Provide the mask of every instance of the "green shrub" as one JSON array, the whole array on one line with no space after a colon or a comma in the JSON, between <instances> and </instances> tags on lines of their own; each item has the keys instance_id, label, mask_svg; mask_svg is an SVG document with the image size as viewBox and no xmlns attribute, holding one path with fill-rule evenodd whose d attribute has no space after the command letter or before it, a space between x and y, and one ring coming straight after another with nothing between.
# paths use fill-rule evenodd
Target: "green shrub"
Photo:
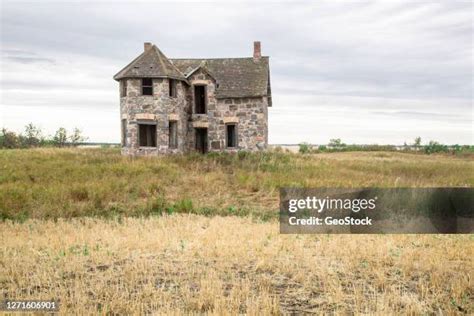
<instances>
[{"instance_id":1,"label":"green shrub","mask_svg":"<svg viewBox=\"0 0 474 316\"><path fill-rule=\"evenodd\" d=\"M249 152L247 151L238 151L238 156L239 160L242 160L247 159L245 158L249 156Z\"/></svg>"},{"instance_id":2,"label":"green shrub","mask_svg":"<svg viewBox=\"0 0 474 316\"><path fill-rule=\"evenodd\" d=\"M159 195L152 200L149 208L150 214L155 215L160 215L165 211L167 211L169 213L170 213L167 208L167 203L165 199L162 195Z\"/></svg>"},{"instance_id":3,"label":"green shrub","mask_svg":"<svg viewBox=\"0 0 474 316\"><path fill-rule=\"evenodd\" d=\"M449 151L448 146L444 145L441 144L435 141L430 141L428 145L425 146L424 150L426 154L438 153L445 152L445 153Z\"/></svg>"},{"instance_id":4,"label":"green shrub","mask_svg":"<svg viewBox=\"0 0 474 316\"><path fill-rule=\"evenodd\" d=\"M183 213L191 213L193 210L193 203L191 199L186 198L181 200L180 200L173 205L173 206L176 211L176 212Z\"/></svg>"},{"instance_id":5,"label":"green shrub","mask_svg":"<svg viewBox=\"0 0 474 316\"><path fill-rule=\"evenodd\" d=\"M306 143L300 143L299 146L299 153L304 154L310 153L310 152L312 148L310 144Z\"/></svg>"}]
</instances>

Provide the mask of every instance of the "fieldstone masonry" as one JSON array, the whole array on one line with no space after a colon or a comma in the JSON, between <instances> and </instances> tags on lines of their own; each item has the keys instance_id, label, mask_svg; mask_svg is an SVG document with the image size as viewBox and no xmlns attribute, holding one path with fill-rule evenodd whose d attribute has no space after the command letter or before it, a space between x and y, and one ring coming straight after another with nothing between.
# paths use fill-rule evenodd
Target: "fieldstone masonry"
<instances>
[{"instance_id":1,"label":"fieldstone masonry","mask_svg":"<svg viewBox=\"0 0 474 316\"><path fill-rule=\"evenodd\" d=\"M129 79L123 81L127 86L127 95L122 97L120 101L120 110L122 120L126 120L125 129L126 129L124 146L122 148L122 153L126 155L146 155L162 153L177 153L186 151L186 135L188 114L186 112L187 103L186 100L186 90L182 82L177 82L177 95L175 98L169 97L168 89L169 83L169 79L162 79L158 78L153 80L153 96L147 96L141 95L141 79ZM138 139L138 123L151 124L156 124L156 147L140 147ZM178 125L178 145L176 149L169 148L169 121L176 121Z\"/></svg>"},{"instance_id":2,"label":"fieldstone masonry","mask_svg":"<svg viewBox=\"0 0 474 316\"><path fill-rule=\"evenodd\" d=\"M260 45L253 45L258 49L253 58L190 60L170 60L155 46L145 42L145 52L113 78L120 82L121 89L120 108L122 123L122 155L152 155L190 152L196 150L198 129L206 129L207 137L205 151L225 151L234 152L239 150L256 151L266 149L268 142L268 108L271 104L268 57L260 57ZM139 125L156 125L155 146L140 146ZM205 114L196 114L195 86L205 86ZM227 125L235 125L237 147L227 147ZM170 148L170 122L177 122L177 148ZM144 77L152 80L153 91L152 95L144 95L142 87ZM175 84L175 93L170 92L170 87Z\"/></svg>"}]
</instances>

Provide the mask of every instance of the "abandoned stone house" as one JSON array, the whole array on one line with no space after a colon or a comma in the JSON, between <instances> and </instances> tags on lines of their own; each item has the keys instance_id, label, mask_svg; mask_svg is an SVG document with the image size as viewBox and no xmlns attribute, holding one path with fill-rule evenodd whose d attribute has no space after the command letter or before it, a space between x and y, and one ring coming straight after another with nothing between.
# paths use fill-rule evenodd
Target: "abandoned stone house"
<instances>
[{"instance_id":1,"label":"abandoned stone house","mask_svg":"<svg viewBox=\"0 0 474 316\"><path fill-rule=\"evenodd\" d=\"M168 59L157 46L148 43L144 43L144 52L113 77L120 83L120 102L122 155L154 155L164 153L184 153L196 150L203 153L210 151L232 151L243 150L254 151L266 149L268 142L268 107L272 106L269 66L269 58L261 55L260 42L254 42L253 57L245 58L179 59Z\"/></svg>"}]
</instances>

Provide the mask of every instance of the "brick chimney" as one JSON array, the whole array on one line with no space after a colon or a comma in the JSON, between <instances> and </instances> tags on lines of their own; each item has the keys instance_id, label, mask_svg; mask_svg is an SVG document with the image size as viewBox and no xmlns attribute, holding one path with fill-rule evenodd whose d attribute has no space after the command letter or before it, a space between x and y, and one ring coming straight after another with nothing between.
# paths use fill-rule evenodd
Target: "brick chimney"
<instances>
[{"instance_id":1,"label":"brick chimney","mask_svg":"<svg viewBox=\"0 0 474 316\"><path fill-rule=\"evenodd\" d=\"M254 41L254 49L253 56L254 60L259 60L261 57L261 45L260 41Z\"/></svg>"},{"instance_id":2,"label":"brick chimney","mask_svg":"<svg viewBox=\"0 0 474 316\"><path fill-rule=\"evenodd\" d=\"M148 42L145 42L144 45L144 51L147 51L152 48L152 43Z\"/></svg>"}]
</instances>

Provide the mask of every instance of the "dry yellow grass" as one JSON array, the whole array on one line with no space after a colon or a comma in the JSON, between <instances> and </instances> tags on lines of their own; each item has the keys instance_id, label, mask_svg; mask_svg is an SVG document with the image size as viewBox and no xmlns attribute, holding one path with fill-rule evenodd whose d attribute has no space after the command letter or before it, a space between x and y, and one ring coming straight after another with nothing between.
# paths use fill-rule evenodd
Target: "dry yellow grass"
<instances>
[{"instance_id":1,"label":"dry yellow grass","mask_svg":"<svg viewBox=\"0 0 474 316\"><path fill-rule=\"evenodd\" d=\"M0 151L0 218L4 219L0 224L0 297L12 299L61 299L60 314L237 314L246 313L251 315L316 313L321 314L474 314L473 276L474 238L470 235L280 235L275 217L278 206L278 186L330 187L429 187L474 185L473 159L441 155L430 156L398 153L342 153L307 155L272 153L245 155L178 156L131 160L121 156L117 150L39 149Z\"/></svg>"},{"instance_id":2,"label":"dry yellow grass","mask_svg":"<svg viewBox=\"0 0 474 316\"><path fill-rule=\"evenodd\" d=\"M207 217L195 215L174 215L148 218L126 218L121 222L87 218L67 220L30 220L21 224L7 221L0 224L0 274L1 296L18 299L61 299L60 314L104 314L110 312L122 314L141 314L145 313L174 314L205 313L218 315L244 313L254 315L313 312L319 314L333 313L340 314L461 314L474 312L473 300L474 240L472 235L443 236L433 235L279 235L277 222L260 222L238 217Z\"/></svg>"}]
</instances>

